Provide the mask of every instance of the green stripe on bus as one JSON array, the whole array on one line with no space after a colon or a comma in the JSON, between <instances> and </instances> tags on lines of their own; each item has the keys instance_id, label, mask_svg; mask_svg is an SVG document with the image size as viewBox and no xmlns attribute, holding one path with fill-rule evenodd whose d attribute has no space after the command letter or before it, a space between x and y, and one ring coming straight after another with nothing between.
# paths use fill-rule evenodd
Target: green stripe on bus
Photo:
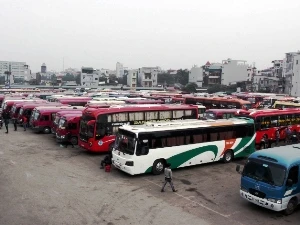
<instances>
[{"instance_id":1,"label":"green stripe on bus","mask_svg":"<svg viewBox=\"0 0 300 225\"><path fill-rule=\"evenodd\" d=\"M171 168L176 168L196 156L201 154L205 152L209 152L210 151L214 153L214 155L215 155L213 160L215 160L218 153L218 147L215 145L206 145L208 146L204 146L197 148L193 149L189 151L178 154L171 157L167 159L167 163L171 163ZM144 172L148 173L152 171L152 166L151 166ZM176 147L175 145L174 147Z\"/></svg>"},{"instance_id":2,"label":"green stripe on bus","mask_svg":"<svg viewBox=\"0 0 300 225\"><path fill-rule=\"evenodd\" d=\"M239 150L247 145L249 146L245 148L249 150L244 150L239 153L233 157L235 157L235 158L248 156L249 155L255 151L251 151L251 149L254 150L253 143L255 141L255 137L252 142L251 144L250 142L252 138L253 137L246 137L242 138L239 144L234 148L234 152L240 151Z\"/></svg>"}]
</instances>

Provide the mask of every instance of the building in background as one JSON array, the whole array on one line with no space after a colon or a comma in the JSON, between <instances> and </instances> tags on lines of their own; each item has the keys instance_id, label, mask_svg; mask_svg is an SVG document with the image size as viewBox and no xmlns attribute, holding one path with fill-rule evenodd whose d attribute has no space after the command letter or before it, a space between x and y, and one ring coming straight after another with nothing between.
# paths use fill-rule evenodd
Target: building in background
<instances>
[{"instance_id":1,"label":"building in background","mask_svg":"<svg viewBox=\"0 0 300 225\"><path fill-rule=\"evenodd\" d=\"M17 83L22 82L24 81L25 75L27 75L31 74L31 71L29 65L26 64L26 62L22 62L6 61L0 61L0 76L4 76L6 77L6 81L7 85L9 83L11 84L17 82ZM6 76L5 72L9 72L10 73L9 80L7 80L7 76Z\"/></svg>"},{"instance_id":2,"label":"building in background","mask_svg":"<svg viewBox=\"0 0 300 225\"><path fill-rule=\"evenodd\" d=\"M197 87L202 87L203 79L203 67L199 67L196 65L194 65L191 69L189 73L189 83L195 83L199 86Z\"/></svg>"},{"instance_id":3,"label":"building in background","mask_svg":"<svg viewBox=\"0 0 300 225\"><path fill-rule=\"evenodd\" d=\"M282 75L284 80L283 85L284 93L290 95L295 96L299 96L298 86L296 82L299 82L299 75L298 77L293 73L296 72L297 74L297 71L294 71L294 66L298 65L299 61L297 62L300 52L298 51L299 52L294 52L286 53L283 62L283 71Z\"/></svg>"},{"instance_id":4,"label":"building in background","mask_svg":"<svg viewBox=\"0 0 300 225\"><path fill-rule=\"evenodd\" d=\"M248 77L248 72L247 70L249 66L244 60L233 60L229 58L230 59L224 60L222 62L222 67L221 84L226 85L230 85L235 84L239 82L247 81Z\"/></svg>"},{"instance_id":5,"label":"building in background","mask_svg":"<svg viewBox=\"0 0 300 225\"><path fill-rule=\"evenodd\" d=\"M90 88L97 88L99 83L99 76L96 72L92 67L82 67L81 70L81 86L82 86Z\"/></svg>"},{"instance_id":6,"label":"building in background","mask_svg":"<svg viewBox=\"0 0 300 225\"><path fill-rule=\"evenodd\" d=\"M300 97L300 52L298 52L298 53L294 55L293 60L292 70L293 70L292 80L291 95L294 96Z\"/></svg>"},{"instance_id":7,"label":"building in background","mask_svg":"<svg viewBox=\"0 0 300 225\"><path fill-rule=\"evenodd\" d=\"M161 68L157 66L158 67L145 67L139 68L138 73L138 78L140 83L142 87L156 87L157 85L157 77L160 72L161 74Z\"/></svg>"},{"instance_id":8,"label":"building in background","mask_svg":"<svg viewBox=\"0 0 300 225\"><path fill-rule=\"evenodd\" d=\"M137 87L138 71L139 70L131 69L133 70L128 70L127 79L127 86L132 87L130 88L135 88Z\"/></svg>"},{"instance_id":9,"label":"building in background","mask_svg":"<svg viewBox=\"0 0 300 225\"><path fill-rule=\"evenodd\" d=\"M117 62L116 65L116 77L119 78L123 77L124 73L124 68L123 64L122 64L119 62Z\"/></svg>"},{"instance_id":10,"label":"building in background","mask_svg":"<svg viewBox=\"0 0 300 225\"><path fill-rule=\"evenodd\" d=\"M47 68L45 63L43 63L41 67L41 73L46 73L47 72Z\"/></svg>"}]
</instances>

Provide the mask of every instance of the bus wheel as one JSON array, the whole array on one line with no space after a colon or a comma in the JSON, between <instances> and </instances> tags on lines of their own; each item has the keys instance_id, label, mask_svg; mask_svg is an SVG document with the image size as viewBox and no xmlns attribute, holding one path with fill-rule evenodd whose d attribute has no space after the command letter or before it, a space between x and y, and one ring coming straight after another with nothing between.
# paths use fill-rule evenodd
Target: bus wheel
<instances>
[{"instance_id":1,"label":"bus wheel","mask_svg":"<svg viewBox=\"0 0 300 225\"><path fill-rule=\"evenodd\" d=\"M45 134L49 134L51 131L52 130L48 127L45 127L43 130L44 135Z\"/></svg>"},{"instance_id":2,"label":"bus wheel","mask_svg":"<svg viewBox=\"0 0 300 225\"><path fill-rule=\"evenodd\" d=\"M297 205L297 201L295 199L291 199L288 204L286 209L284 210L284 214L287 215L291 215L294 211Z\"/></svg>"},{"instance_id":3,"label":"bus wheel","mask_svg":"<svg viewBox=\"0 0 300 225\"><path fill-rule=\"evenodd\" d=\"M70 141L73 145L77 145L78 143L78 138L76 137L71 137Z\"/></svg>"},{"instance_id":4,"label":"bus wheel","mask_svg":"<svg viewBox=\"0 0 300 225\"><path fill-rule=\"evenodd\" d=\"M223 162L227 163L231 162L233 158L233 154L232 150L227 150L224 154L223 158Z\"/></svg>"},{"instance_id":5,"label":"bus wheel","mask_svg":"<svg viewBox=\"0 0 300 225\"><path fill-rule=\"evenodd\" d=\"M161 159L157 159L159 160L155 160L154 164L153 162L152 172L154 175L158 175L162 173L164 169L165 165L165 161Z\"/></svg>"}]
</instances>

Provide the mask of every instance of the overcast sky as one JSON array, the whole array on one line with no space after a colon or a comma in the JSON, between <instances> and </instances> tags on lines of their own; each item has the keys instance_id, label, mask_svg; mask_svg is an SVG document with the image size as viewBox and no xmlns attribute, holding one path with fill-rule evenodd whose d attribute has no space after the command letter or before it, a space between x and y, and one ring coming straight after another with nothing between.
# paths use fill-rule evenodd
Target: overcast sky
<instances>
[{"instance_id":1,"label":"overcast sky","mask_svg":"<svg viewBox=\"0 0 300 225\"><path fill-rule=\"evenodd\" d=\"M191 68L193 64L202 65L207 61L218 62L228 58L246 60L249 64L255 62L258 68L270 67L272 60L285 58L283 53L300 50L300 0L284 0L195 0L0 0L0 60L10 61L24 61L28 63L34 72L39 71L41 64L45 62L49 70L61 71L63 67L63 57L65 62L65 68L71 67L92 66L96 68L105 68L114 69L117 61L130 68L136 68L144 66L160 66L164 69Z\"/></svg>"}]
</instances>

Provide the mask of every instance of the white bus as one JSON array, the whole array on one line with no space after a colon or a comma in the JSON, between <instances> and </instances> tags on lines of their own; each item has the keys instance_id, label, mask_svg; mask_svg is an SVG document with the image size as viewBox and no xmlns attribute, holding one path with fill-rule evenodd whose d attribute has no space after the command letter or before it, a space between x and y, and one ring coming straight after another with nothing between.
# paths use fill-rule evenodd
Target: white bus
<instances>
[{"instance_id":1,"label":"white bus","mask_svg":"<svg viewBox=\"0 0 300 225\"><path fill-rule=\"evenodd\" d=\"M255 131L253 119L243 118L233 118L226 120L209 120L205 121L195 120L184 120L164 122L146 123L143 125L125 125L120 127L112 153L113 157L113 165L117 168L132 175L151 172L154 174L158 174L162 173L164 168L167 163L171 163L172 169L176 168L189 166L223 160L228 163L234 158L247 156L255 151Z\"/></svg>"}]
</instances>

